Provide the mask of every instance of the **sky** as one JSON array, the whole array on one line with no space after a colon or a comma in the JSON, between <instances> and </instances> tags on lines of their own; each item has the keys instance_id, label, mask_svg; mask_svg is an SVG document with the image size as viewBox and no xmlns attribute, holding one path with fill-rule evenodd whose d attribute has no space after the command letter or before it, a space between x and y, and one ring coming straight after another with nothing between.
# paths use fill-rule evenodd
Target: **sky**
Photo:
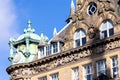
<instances>
[{"instance_id":1,"label":"sky","mask_svg":"<svg viewBox=\"0 0 120 80\"><path fill-rule=\"evenodd\" d=\"M30 19L32 23L32 27L36 30L36 34L41 35L39 34L44 33L44 35L48 36L49 39L51 39L53 35L53 31L55 26L58 32L59 31L66 25L65 19L66 20L68 18L70 10L70 6L71 0L0 0L0 54L0 80L9 80L9 76L6 71L6 68L11 65L11 64L8 59L9 55L9 47L8 42L9 44L9 38L12 37L16 37L16 38L22 34L23 34L23 30L27 27L27 21ZM75 3L75 0L74 1Z\"/></svg>"}]
</instances>

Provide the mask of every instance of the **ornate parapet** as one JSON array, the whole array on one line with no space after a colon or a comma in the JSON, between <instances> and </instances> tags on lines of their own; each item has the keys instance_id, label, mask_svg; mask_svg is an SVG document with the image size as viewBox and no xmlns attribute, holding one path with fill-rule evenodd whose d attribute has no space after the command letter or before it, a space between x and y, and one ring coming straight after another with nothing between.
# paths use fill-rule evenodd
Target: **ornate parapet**
<instances>
[{"instance_id":1,"label":"ornate parapet","mask_svg":"<svg viewBox=\"0 0 120 80\"><path fill-rule=\"evenodd\" d=\"M7 68L8 75L9 73L10 75L12 80L15 80L21 78L29 78L29 80L32 75L35 75L42 72L48 71L55 68L69 64L75 62L83 60L87 58L89 58L89 59L93 57L93 56L105 54L107 53L103 53L103 52L114 49L120 47L120 35L115 35L113 36L112 36L108 38L101 40L91 43L87 44L84 46L83 46L76 48L65 51L54 55L51 55L47 57L37 60L36 61L24 64L21 64L13 65Z\"/></svg>"}]
</instances>

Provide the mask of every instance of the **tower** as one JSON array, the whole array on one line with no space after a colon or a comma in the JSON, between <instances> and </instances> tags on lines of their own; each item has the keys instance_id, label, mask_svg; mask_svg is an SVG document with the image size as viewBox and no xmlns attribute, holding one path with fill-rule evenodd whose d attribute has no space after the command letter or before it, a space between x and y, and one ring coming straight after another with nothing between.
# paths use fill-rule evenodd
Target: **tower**
<instances>
[{"instance_id":1,"label":"tower","mask_svg":"<svg viewBox=\"0 0 120 80\"><path fill-rule=\"evenodd\" d=\"M40 41L40 36L36 34L35 33L35 29L33 29L31 25L32 23L31 24L30 19L27 24L28 24L27 28L25 30L24 28L24 33L17 38L18 39L10 38L9 44L10 46L10 55L9 59L12 64L14 65L15 64L26 63L36 60L38 55L38 45Z\"/></svg>"}]
</instances>

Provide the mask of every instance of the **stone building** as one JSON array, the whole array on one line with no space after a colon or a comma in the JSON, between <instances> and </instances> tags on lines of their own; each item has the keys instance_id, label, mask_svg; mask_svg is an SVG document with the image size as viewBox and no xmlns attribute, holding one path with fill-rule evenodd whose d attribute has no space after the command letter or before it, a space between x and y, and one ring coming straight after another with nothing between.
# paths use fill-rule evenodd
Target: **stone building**
<instances>
[{"instance_id":1,"label":"stone building","mask_svg":"<svg viewBox=\"0 0 120 80\"><path fill-rule=\"evenodd\" d=\"M73 0L71 2L70 14L68 19L66 20L67 24L63 28L61 31L57 32L56 28L54 29L53 38L49 40L48 39L47 37L43 35L43 32L39 37L36 33L35 35L35 30L31 27L31 23L29 20L27 29L24 30L24 34L22 35L17 39L13 39L11 38L9 43L10 45L10 55L9 59L12 63L12 65L7 68L7 71L10 76L10 80L109 80L107 79L114 80L120 80L120 0L76 0L76 7L74 4ZM101 75L104 79L100 79Z\"/></svg>"}]
</instances>

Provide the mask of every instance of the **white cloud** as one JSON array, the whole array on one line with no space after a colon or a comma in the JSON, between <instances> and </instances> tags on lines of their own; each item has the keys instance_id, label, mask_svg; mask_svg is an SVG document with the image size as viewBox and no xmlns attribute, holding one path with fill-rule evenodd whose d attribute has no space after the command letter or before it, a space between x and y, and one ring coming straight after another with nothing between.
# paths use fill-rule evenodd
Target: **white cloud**
<instances>
[{"instance_id":1,"label":"white cloud","mask_svg":"<svg viewBox=\"0 0 120 80\"><path fill-rule=\"evenodd\" d=\"M17 22L17 16L15 11L15 7L13 1L14 0L0 0L0 36L1 40L0 38L0 44L5 45L8 43L9 39L9 37L13 35L13 34L17 34L16 30L17 30L16 24Z\"/></svg>"},{"instance_id":2,"label":"white cloud","mask_svg":"<svg viewBox=\"0 0 120 80\"><path fill-rule=\"evenodd\" d=\"M2 65L0 68L1 71L0 78L3 78L1 79L0 80L8 80L9 78L9 77L6 72L6 67L8 67L9 63L8 59L7 61L9 54L9 50L8 46L9 48L8 44L9 38L15 34L16 35L18 34L16 30L19 28L16 27L17 25L16 26L17 22L17 16L15 11L15 7L13 1L14 0L0 0L0 54L1 52L0 60L0 62L1 60L0 65Z\"/></svg>"}]
</instances>

